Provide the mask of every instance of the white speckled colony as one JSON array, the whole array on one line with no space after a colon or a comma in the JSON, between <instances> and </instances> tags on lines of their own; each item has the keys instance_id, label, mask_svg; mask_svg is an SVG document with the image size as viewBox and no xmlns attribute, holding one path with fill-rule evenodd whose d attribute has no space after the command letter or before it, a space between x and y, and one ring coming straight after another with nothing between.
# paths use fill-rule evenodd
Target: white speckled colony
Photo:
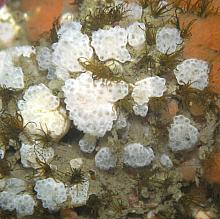
<instances>
[{"instance_id":1,"label":"white speckled colony","mask_svg":"<svg viewBox=\"0 0 220 219\"><path fill-rule=\"evenodd\" d=\"M93 81L91 73L83 73L75 79L69 79L65 81L65 85L63 88L65 99L66 107L69 112L69 116L71 120L73 120L74 125L80 130L91 135L102 137L106 132L111 130L113 123L113 121L117 119L117 115L115 110L113 108L113 103L120 99L124 98L128 93L128 86L126 83L122 82L116 84L106 85L100 80Z\"/></svg>"},{"instance_id":2,"label":"white speckled colony","mask_svg":"<svg viewBox=\"0 0 220 219\"><path fill-rule=\"evenodd\" d=\"M118 26L116 26L107 30L101 29L92 33L92 40L91 45L93 46L98 57L101 61L105 61L110 59L114 59L118 61L123 63L131 60L131 57L126 47L128 34L126 30L127 29L122 28Z\"/></svg>"},{"instance_id":3,"label":"white speckled colony","mask_svg":"<svg viewBox=\"0 0 220 219\"><path fill-rule=\"evenodd\" d=\"M138 143L128 144L124 149L124 164L128 166L136 168L141 167L147 166L148 165L152 162L154 158L154 154L153 150L149 147L145 147L142 145Z\"/></svg>"},{"instance_id":4,"label":"white speckled colony","mask_svg":"<svg viewBox=\"0 0 220 219\"><path fill-rule=\"evenodd\" d=\"M156 46L157 50L164 54L170 54L176 51L178 46L181 45L182 41L183 41L180 35L180 33L178 29L174 28L167 27L163 27L157 32L156 37Z\"/></svg>"},{"instance_id":5,"label":"white speckled colony","mask_svg":"<svg viewBox=\"0 0 220 219\"><path fill-rule=\"evenodd\" d=\"M192 148L196 143L198 141L199 133L197 128L190 124L190 120L182 115L177 115L179 116L175 116L173 124L171 124L171 127L169 131L169 146L174 152L188 149Z\"/></svg>"},{"instance_id":6,"label":"white speckled colony","mask_svg":"<svg viewBox=\"0 0 220 219\"><path fill-rule=\"evenodd\" d=\"M55 139L59 139L65 134L69 127L69 122L65 109L60 106L60 102L58 98L52 94L52 93L43 83L38 85L30 86L25 92L23 99L18 101L18 107L21 114L23 118L25 124L29 123L26 127L30 133L34 134L38 133L39 134L44 134L39 130L43 129L46 132L50 132L51 137Z\"/></svg>"},{"instance_id":7,"label":"white speckled colony","mask_svg":"<svg viewBox=\"0 0 220 219\"><path fill-rule=\"evenodd\" d=\"M202 60L194 59L187 59L178 65L174 71L174 73L179 84L181 85L189 83L191 84L190 86L197 89L202 90L206 87L208 86L208 82L209 66L207 62Z\"/></svg>"}]
</instances>

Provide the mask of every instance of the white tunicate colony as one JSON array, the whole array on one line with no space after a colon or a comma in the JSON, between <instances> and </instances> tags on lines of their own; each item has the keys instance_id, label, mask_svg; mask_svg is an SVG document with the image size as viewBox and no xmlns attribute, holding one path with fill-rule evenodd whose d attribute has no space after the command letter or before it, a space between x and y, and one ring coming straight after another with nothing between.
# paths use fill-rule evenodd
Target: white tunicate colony
<instances>
[{"instance_id":1,"label":"white tunicate colony","mask_svg":"<svg viewBox=\"0 0 220 219\"><path fill-rule=\"evenodd\" d=\"M127 28L128 36L128 42L130 46L134 47L138 47L144 44L145 40L145 25L144 23L136 22L132 24Z\"/></svg>"},{"instance_id":2,"label":"white tunicate colony","mask_svg":"<svg viewBox=\"0 0 220 219\"><path fill-rule=\"evenodd\" d=\"M101 61L105 61L110 59L114 59L118 61L123 63L131 60L131 57L126 47L128 34L126 30L127 29L122 28L118 26L116 26L107 30L101 29L98 30L92 33L92 40L91 45L93 46L98 57Z\"/></svg>"},{"instance_id":3,"label":"white tunicate colony","mask_svg":"<svg viewBox=\"0 0 220 219\"><path fill-rule=\"evenodd\" d=\"M86 35L81 33L81 24L78 22L71 22L73 23L64 24L58 32L59 38L58 42L53 44L52 47L54 51L53 50L52 57L52 63L55 67L56 65L56 70L55 74L56 74L58 78L65 80L70 77L69 76L69 72L81 72L85 70L83 68L78 61L78 59L83 57L84 58L89 59L91 58L93 54L93 50L90 46L90 44L89 37Z\"/></svg>"},{"instance_id":4,"label":"white tunicate colony","mask_svg":"<svg viewBox=\"0 0 220 219\"><path fill-rule=\"evenodd\" d=\"M180 35L180 31L179 30L175 28L163 27L157 32L156 37L156 47L158 50L159 51L164 54L170 54L176 51L177 48L180 44L181 46L182 41L183 41Z\"/></svg>"},{"instance_id":5,"label":"white tunicate colony","mask_svg":"<svg viewBox=\"0 0 220 219\"><path fill-rule=\"evenodd\" d=\"M173 163L169 156L165 154L162 154L160 158L160 161L161 165L167 168L172 168L173 167Z\"/></svg>"},{"instance_id":6,"label":"white tunicate colony","mask_svg":"<svg viewBox=\"0 0 220 219\"><path fill-rule=\"evenodd\" d=\"M53 95L50 89L43 84L38 85L30 86L25 92L23 99L18 101L18 107L21 114L23 118L25 124L30 123L26 127L28 131L32 134L39 134L44 135L43 131L47 133L48 131L53 139L60 139L64 135L65 135L68 130L69 126L69 121L65 109L60 106L60 101L57 97Z\"/></svg>"},{"instance_id":7,"label":"white tunicate colony","mask_svg":"<svg viewBox=\"0 0 220 219\"><path fill-rule=\"evenodd\" d=\"M107 147L103 147L105 148L101 148L97 153L95 157L95 163L97 167L103 170L108 170L115 167L116 165L116 159L109 148Z\"/></svg>"},{"instance_id":8,"label":"white tunicate colony","mask_svg":"<svg viewBox=\"0 0 220 219\"><path fill-rule=\"evenodd\" d=\"M55 211L59 210L61 204L67 200L67 195L65 185L61 182L57 182L52 178L46 178L48 179L38 180L37 181L34 188L34 189L37 193L37 198L41 200L44 208L48 208L50 212L51 211Z\"/></svg>"},{"instance_id":9,"label":"white tunicate colony","mask_svg":"<svg viewBox=\"0 0 220 219\"><path fill-rule=\"evenodd\" d=\"M191 83L190 87L196 88L202 90L206 87L208 86L208 82L209 66L207 62L202 60L194 59L187 59L178 65L174 71L174 73L178 82L178 84L182 85L184 84Z\"/></svg>"},{"instance_id":10,"label":"white tunicate colony","mask_svg":"<svg viewBox=\"0 0 220 219\"><path fill-rule=\"evenodd\" d=\"M124 149L124 154L123 158L124 162L125 165L130 166L135 168L142 167L149 165L153 160L155 156L153 150L149 147L145 147L142 145L138 143L128 144Z\"/></svg>"},{"instance_id":11,"label":"white tunicate colony","mask_svg":"<svg viewBox=\"0 0 220 219\"><path fill-rule=\"evenodd\" d=\"M51 66L52 51L49 48L45 47L41 47L37 50L36 55L36 59L38 63L39 69L42 70L48 70Z\"/></svg>"},{"instance_id":12,"label":"white tunicate colony","mask_svg":"<svg viewBox=\"0 0 220 219\"><path fill-rule=\"evenodd\" d=\"M81 140L80 138L79 144L81 151L85 152L86 153L92 153L94 151L96 144L96 142L97 140L95 136L92 136L88 134L85 134Z\"/></svg>"},{"instance_id":13,"label":"white tunicate colony","mask_svg":"<svg viewBox=\"0 0 220 219\"><path fill-rule=\"evenodd\" d=\"M29 215L33 215L34 211L34 207L36 204L32 196L28 194L24 194L20 195L17 195L14 200L15 204L15 208L18 215L23 216Z\"/></svg>"},{"instance_id":14,"label":"white tunicate colony","mask_svg":"<svg viewBox=\"0 0 220 219\"><path fill-rule=\"evenodd\" d=\"M53 159L54 155L54 149L50 147L43 148L43 147L38 144L36 145L31 145L22 143L22 145L20 149L21 162L24 167L31 167L35 169L40 167L40 165L38 161L35 159L37 159L42 162L46 162L48 163Z\"/></svg>"},{"instance_id":15,"label":"white tunicate colony","mask_svg":"<svg viewBox=\"0 0 220 219\"><path fill-rule=\"evenodd\" d=\"M153 76L155 77L148 77L142 80L136 82L132 94L132 96L134 100L138 105L142 105L149 102L149 98L152 97L159 97L163 96L164 91L166 91L166 80L157 76Z\"/></svg>"},{"instance_id":16,"label":"white tunicate colony","mask_svg":"<svg viewBox=\"0 0 220 219\"><path fill-rule=\"evenodd\" d=\"M14 25L9 22L0 22L0 44L6 44L11 43L14 38L16 34L16 29L15 31Z\"/></svg>"},{"instance_id":17,"label":"white tunicate colony","mask_svg":"<svg viewBox=\"0 0 220 219\"><path fill-rule=\"evenodd\" d=\"M13 62L13 58L9 51L0 51L0 86L5 86L8 88L20 89L24 88L23 72L21 68L22 67L15 67Z\"/></svg>"},{"instance_id":18,"label":"white tunicate colony","mask_svg":"<svg viewBox=\"0 0 220 219\"><path fill-rule=\"evenodd\" d=\"M120 129L122 129L126 127L127 125L127 119L124 113L122 112L120 112L117 119L115 123L115 126L117 130Z\"/></svg>"},{"instance_id":19,"label":"white tunicate colony","mask_svg":"<svg viewBox=\"0 0 220 219\"><path fill-rule=\"evenodd\" d=\"M190 124L190 120L182 115L177 115L179 116L175 116L173 124L171 124L171 128L169 130L169 146L174 152L188 149L192 148L196 143L198 140L199 134L198 129Z\"/></svg>"},{"instance_id":20,"label":"white tunicate colony","mask_svg":"<svg viewBox=\"0 0 220 219\"><path fill-rule=\"evenodd\" d=\"M135 104L133 107L134 114L139 116L144 117L147 115L148 109L148 105L147 104L139 105Z\"/></svg>"},{"instance_id":21,"label":"white tunicate colony","mask_svg":"<svg viewBox=\"0 0 220 219\"><path fill-rule=\"evenodd\" d=\"M26 185L25 181L22 180L17 178L10 178L6 180L3 187L4 191L0 192L0 207L1 209L11 211L16 210L17 214L20 216L32 215L34 212L34 207L36 204L32 196L28 194L19 194L22 192L26 189Z\"/></svg>"},{"instance_id":22,"label":"white tunicate colony","mask_svg":"<svg viewBox=\"0 0 220 219\"><path fill-rule=\"evenodd\" d=\"M94 81L90 73L83 73L75 79L69 79L65 81L65 85L63 88L65 99L66 109L70 111L69 116L71 120L73 120L75 126L80 130L91 135L102 137L108 131L112 130L113 121L117 119L117 114L113 107L114 102L125 97L128 93L128 85L123 82L115 83L111 83L111 85L107 85L103 84L102 80L98 80Z\"/></svg>"},{"instance_id":23,"label":"white tunicate colony","mask_svg":"<svg viewBox=\"0 0 220 219\"><path fill-rule=\"evenodd\" d=\"M75 207L81 206L86 204L86 202L88 198L89 182L87 179L86 181L80 184L75 185L69 188L68 191L69 196L70 194L71 200L71 204Z\"/></svg>"}]
</instances>

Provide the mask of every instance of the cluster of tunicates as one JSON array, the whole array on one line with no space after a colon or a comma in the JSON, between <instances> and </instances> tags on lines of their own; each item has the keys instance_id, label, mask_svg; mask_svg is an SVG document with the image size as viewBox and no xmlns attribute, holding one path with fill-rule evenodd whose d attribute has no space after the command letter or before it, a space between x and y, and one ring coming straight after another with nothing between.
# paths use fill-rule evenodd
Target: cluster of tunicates
<instances>
[{"instance_id":1,"label":"cluster of tunicates","mask_svg":"<svg viewBox=\"0 0 220 219\"><path fill-rule=\"evenodd\" d=\"M98 30L92 33L92 40L91 45L93 46L98 57L101 61L105 61L110 59L114 59L118 61L123 63L131 60L131 57L126 47L127 43L128 34L126 30L127 29L122 28L118 26L116 26L107 30L101 29Z\"/></svg>"},{"instance_id":2,"label":"cluster of tunicates","mask_svg":"<svg viewBox=\"0 0 220 219\"><path fill-rule=\"evenodd\" d=\"M163 27L157 32L156 37L156 47L161 53L166 54L170 54L174 53L177 49L180 44L181 46L182 41L183 41L180 35L180 31L178 29L174 28L167 27Z\"/></svg>"},{"instance_id":3,"label":"cluster of tunicates","mask_svg":"<svg viewBox=\"0 0 220 219\"><path fill-rule=\"evenodd\" d=\"M46 178L48 179L38 180L37 179L34 189L37 193L37 198L41 200L44 208L48 208L51 211L55 211L59 210L61 204L67 200L67 195L65 185L61 182L57 182L52 178Z\"/></svg>"},{"instance_id":4,"label":"cluster of tunicates","mask_svg":"<svg viewBox=\"0 0 220 219\"><path fill-rule=\"evenodd\" d=\"M187 59L178 65L174 71L174 73L178 82L178 84L183 85L189 83L191 87L201 90L208 86L208 80L209 68L209 64L205 61L197 59Z\"/></svg>"},{"instance_id":5,"label":"cluster of tunicates","mask_svg":"<svg viewBox=\"0 0 220 219\"><path fill-rule=\"evenodd\" d=\"M25 92L23 99L18 101L18 108L24 120L24 124L28 124L26 128L27 128L30 133L34 134L39 133L37 134L42 134L43 130L46 133L50 132L51 137L55 139L59 139L65 134L69 127L69 123L65 109L60 106L60 101L57 97L53 95L50 89L43 84L38 85L30 86Z\"/></svg>"},{"instance_id":6,"label":"cluster of tunicates","mask_svg":"<svg viewBox=\"0 0 220 219\"><path fill-rule=\"evenodd\" d=\"M102 170L108 170L115 167L116 165L116 159L112 152L111 152L110 148L106 147L104 147L100 149L97 153L95 157L95 162L96 166Z\"/></svg>"},{"instance_id":7,"label":"cluster of tunicates","mask_svg":"<svg viewBox=\"0 0 220 219\"><path fill-rule=\"evenodd\" d=\"M90 44L89 37L81 32L81 24L78 22L73 22L69 24L64 24L64 25L58 32L59 38L58 42L53 44L52 47L53 50L52 55L52 64L57 67L56 68L56 73L57 77L62 79L65 80L70 77L69 76L68 72L81 72L84 70L83 68L78 61L78 59L83 57L84 58L89 59L91 58L93 54L93 50L90 46Z\"/></svg>"},{"instance_id":8,"label":"cluster of tunicates","mask_svg":"<svg viewBox=\"0 0 220 219\"><path fill-rule=\"evenodd\" d=\"M4 187L4 191L0 192L0 207L4 210L11 211L16 210L17 214L22 217L25 216L32 215L34 212L34 207L36 204L32 196L28 194L22 192L26 189L26 185L24 181L20 179L15 178L11 178L6 180Z\"/></svg>"},{"instance_id":9,"label":"cluster of tunicates","mask_svg":"<svg viewBox=\"0 0 220 219\"><path fill-rule=\"evenodd\" d=\"M154 159L154 153L151 147L144 147L142 144L138 143L134 143L126 146L125 145L123 158L124 160L124 164L131 167L135 168L147 166L151 164L151 163Z\"/></svg>"},{"instance_id":10,"label":"cluster of tunicates","mask_svg":"<svg viewBox=\"0 0 220 219\"><path fill-rule=\"evenodd\" d=\"M190 124L190 120L184 116L182 115L177 115L179 116L175 116L173 123L171 126L169 130L169 146L172 150L172 151L176 152L188 149L191 149L196 143L198 141L199 133L197 128Z\"/></svg>"},{"instance_id":11,"label":"cluster of tunicates","mask_svg":"<svg viewBox=\"0 0 220 219\"><path fill-rule=\"evenodd\" d=\"M83 73L75 79L69 79L65 81L65 85L63 88L65 98L66 108L69 112L69 116L71 120L73 120L75 126L80 130L91 135L102 137L108 131L112 130L113 121L117 119L117 114L113 107L113 103L120 99L124 98L128 93L128 86L125 82L113 83L108 86L102 83L102 80L98 80L94 81L90 73Z\"/></svg>"}]
</instances>

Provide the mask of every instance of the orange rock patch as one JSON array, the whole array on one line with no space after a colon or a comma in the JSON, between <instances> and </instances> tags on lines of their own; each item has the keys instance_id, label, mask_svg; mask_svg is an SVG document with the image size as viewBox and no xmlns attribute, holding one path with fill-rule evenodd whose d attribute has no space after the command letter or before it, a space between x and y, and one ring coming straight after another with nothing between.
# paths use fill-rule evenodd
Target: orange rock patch
<instances>
[{"instance_id":1,"label":"orange rock patch","mask_svg":"<svg viewBox=\"0 0 220 219\"><path fill-rule=\"evenodd\" d=\"M26 24L26 28L28 39L31 41L36 41L40 39L44 33L46 33L50 31L52 27L54 21L60 16L62 9L63 5L63 1L61 0L22 0L21 3L21 8L24 12L28 12L29 15L30 13L30 17Z\"/></svg>"},{"instance_id":2,"label":"orange rock patch","mask_svg":"<svg viewBox=\"0 0 220 219\"><path fill-rule=\"evenodd\" d=\"M207 158L203 164L204 170L204 176L208 182L213 183L220 184L220 155L220 151L215 151L209 156L208 160Z\"/></svg>"}]
</instances>

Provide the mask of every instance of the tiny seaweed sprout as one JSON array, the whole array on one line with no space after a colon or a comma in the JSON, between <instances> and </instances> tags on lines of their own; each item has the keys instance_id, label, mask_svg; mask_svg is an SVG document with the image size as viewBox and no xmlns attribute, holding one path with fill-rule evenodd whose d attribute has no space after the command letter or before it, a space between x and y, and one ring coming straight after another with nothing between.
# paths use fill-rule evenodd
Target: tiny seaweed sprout
<instances>
[{"instance_id":1,"label":"tiny seaweed sprout","mask_svg":"<svg viewBox=\"0 0 220 219\"><path fill-rule=\"evenodd\" d=\"M144 21L146 29L145 28L145 33L146 43L150 46L155 45L156 43L156 36L157 28L148 22L147 22L146 18Z\"/></svg>"},{"instance_id":2,"label":"tiny seaweed sprout","mask_svg":"<svg viewBox=\"0 0 220 219\"><path fill-rule=\"evenodd\" d=\"M0 96L2 104L2 108L5 109L6 109L8 105L11 100L16 100L16 96L18 95L20 91L16 91L15 89L6 87L5 85L1 86L0 87Z\"/></svg>"},{"instance_id":3,"label":"tiny seaweed sprout","mask_svg":"<svg viewBox=\"0 0 220 219\"><path fill-rule=\"evenodd\" d=\"M217 8L213 6L214 1L212 0L198 0L197 3L197 11L198 9L197 15L200 17L204 17L202 18L206 17L211 14L218 14L219 12L219 7L217 7Z\"/></svg>"},{"instance_id":4,"label":"tiny seaweed sprout","mask_svg":"<svg viewBox=\"0 0 220 219\"><path fill-rule=\"evenodd\" d=\"M186 23L188 24L182 23L184 24L180 25L180 21L176 11L175 10L175 15L174 15L172 20L171 21L172 24L176 26L176 27L180 32L180 36L184 39L188 39L190 38L192 34L191 35L192 26L197 19L194 19L189 22Z\"/></svg>"},{"instance_id":5,"label":"tiny seaweed sprout","mask_svg":"<svg viewBox=\"0 0 220 219\"><path fill-rule=\"evenodd\" d=\"M151 0L150 2L149 0L149 5L151 13L154 18L157 18L165 15L165 14L173 9L172 4L173 3L165 4L163 5L160 0Z\"/></svg>"},{"instance_id":6,"label":"tiny seaweed sprout","mask_svg":"<svg viewBox=\"0 0 220 219\"><path fill-rule=\"evenodd\" d=\"M169 71L173 70L180 61L180 59L182 52L183 48L180 49L170 54L169 55L167 51L165 54L163 54L161 53L158 58L159 66L159 74L164 74L168 72Z\"/></svg>"},{"instance_id":7,"label":"tiny seaweed sprout","mask_svg":"<svg viewBox=\"0 0 220 219\"><path fill-rule=\"evenodd\" d=\"M93 80L101 80L107 84L105 85L111 84L111 82L115 82L116 83L122 81L126 81L124 77L114 73L110 68L100 61L95 60L89 60L85 58L79 58L78 60L79 62L86 71L92 72L92 76Z\"/></svg>"},{"instance_id":8,"label":"tiny seaweed sprout","mask_svg":"<svg viewBox=\"0 0 220 219\"><path fill-rule=\"evenodd\" d=\"M76 185L84 183L86 180L85 176L85 172L81 170L83 169L79 168L71 168L71 173L72 171L70 181L71 186L72 185Z\"/></svg>"},{"instance_id":9,"label":"tiny seaweed sprout","mask_svg":"<svg viewBox=\"0 0 220 219\"><path fill-rule=\"evenodd\" d=\"M91 12L81 21L82 25L82 32L89 34L91 34L92 31L95 31L102 28L107 25L113 25L119 22L126 17L126 14L128 10L126 9L124 4L119 4L115 6L109 5L103 7L97 8L94 12L94 13Z\"/></svg>"},{"instance_id":10,"label":"tiny seaweed sprout","mask_svg":"<svg viewBox=\"0 0 220 219\"><path fill-rule=\"evenodd\" d=\"M144 9L148 7L150 3L150 0L137 0L137 3Z\"/></svg>"},{"instance_id":11,"label":"tiny seaweed sprout","mask_svg":"<svg viewBox=\"0 0 220 219\"><path fill-rule=\"evenodd\" d=\"M44 148L51 147L55 142L53 138L51 137L51 133L48 129L46 124L45 123L46 130L44 130L44 127L43 129L41 122L40 125L40 129L37 130L41 133L37 133L33 134L34 140Z\"/></svg>"}]
</instances>

